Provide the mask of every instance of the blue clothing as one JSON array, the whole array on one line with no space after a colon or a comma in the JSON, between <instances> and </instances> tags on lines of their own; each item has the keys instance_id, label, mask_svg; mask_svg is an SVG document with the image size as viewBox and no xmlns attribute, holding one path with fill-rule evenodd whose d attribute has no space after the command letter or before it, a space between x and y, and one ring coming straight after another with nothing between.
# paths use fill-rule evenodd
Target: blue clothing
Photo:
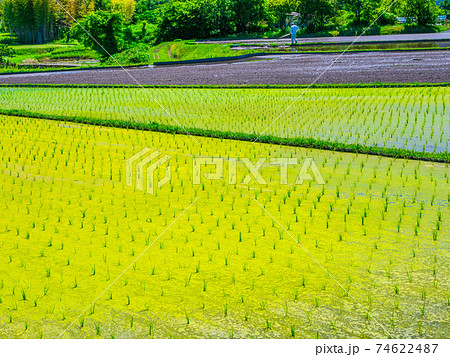
<instances>
[{"instance_id":1,"label":"blue clothing","mask_svg":"<svg viewBox=\"0 0 450 357\"><path fill-rule=\"evenodd\" d=\"M296 36L297 32L299 29L300 28L296 25L292 25L291 28L290 32L291 34L291 44L293 45L297 43Z\"/></svg>"}]
</instances>

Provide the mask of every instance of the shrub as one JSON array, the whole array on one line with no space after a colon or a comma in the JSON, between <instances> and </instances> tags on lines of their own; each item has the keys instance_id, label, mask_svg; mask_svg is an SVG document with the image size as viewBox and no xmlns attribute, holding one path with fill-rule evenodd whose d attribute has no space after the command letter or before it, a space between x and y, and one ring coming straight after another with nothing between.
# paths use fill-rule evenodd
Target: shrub
<instances>
[{"instance_id":1,"label":"shrub","mask_svg":"<svg viewBox=\"0 0 450 357\"><path fill-rule=\"evenodd\" d=\"M14 50L10 47L4 44L0 44L0 63L3 63L5 59L3 57L10 56L14 55Z\"/></svg>"}]
</instances>

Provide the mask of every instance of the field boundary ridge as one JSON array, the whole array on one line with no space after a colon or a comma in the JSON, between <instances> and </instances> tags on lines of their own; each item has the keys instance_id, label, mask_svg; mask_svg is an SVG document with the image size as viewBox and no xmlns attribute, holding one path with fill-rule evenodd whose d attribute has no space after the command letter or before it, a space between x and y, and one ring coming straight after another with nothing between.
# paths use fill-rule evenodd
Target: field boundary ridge
<instances>
[{"instance_id":1,"label":"field boundary ridge","mask_svg":"<svg viewBox=\"0 0 450 357\"><path fill-rule=\"evenodd\" d=\"M400 159L406 159L417 160L441 163L450 163L450 152L438 153L420 152L406 149L369 146L358 144L348 144L311 138L285 138L268 135L260 136L253 134L234 132L229 131L225 132L207 129L193 128L182 128L177 126L162 124L154 122L146 123L135 123L123 120L110 120L82 117L67 117L55 115L52 116L20 110L10 110L0 109L0 115L38 119L52 120L64 122L71 122L90 125L157 132L172 134L186 135L186 130L194 136L221 139L263 143L267 144L307 148L339 152L388 157Z\"/></svg>"},{"instance_id":2,"label":"field boundary ridge","mask_svg":"<svg viewBox=\"0 0 450 357\"><path fill-rule=\"evenodd\" d=\"M305 84L286 85L282 84L277 85L271 84L253 84L207 85L202 84L176 85L144 85L122 84L62 84L32 83L20 83L14 84L0 83L0 88L94 88L119 88L140 89L144 88L167 89L191 89L278 89L306 89L304 88L317 89L346 88L412 88L435 87L450 87L450 82L430 83L413 82L407 83L390 83L375 82L371 83L345 83L315 84L311 85Z\"/></svg>"}]
</instances>

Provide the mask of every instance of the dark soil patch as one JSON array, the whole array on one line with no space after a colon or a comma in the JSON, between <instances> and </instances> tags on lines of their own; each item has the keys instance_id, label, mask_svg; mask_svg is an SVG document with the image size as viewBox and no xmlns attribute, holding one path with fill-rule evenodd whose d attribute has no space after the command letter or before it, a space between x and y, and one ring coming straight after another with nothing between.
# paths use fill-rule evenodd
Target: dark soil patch
<instances>
[{"instance_id":1,"label":"dark soil patch","mask_svg":"<svg viewBox=\"0 0 450 357\"><path fill-rule=\"evenodd\" d=\"M381 52L333 54L300 54L269 57L265 60L233 63L223 63L154 68L145 68L122 70L97 70L93 71L40 73L12 75L0 75L0 83L19 84L29 83L36 84L42 83L51 84L126 84L134 85L137 83L155 85L203 85L264 84L357 83L372 83L376 82L391 83L409 83L413 82L430 83L450 82L450 57L448 51L421 51L419 52Z\"/></svg>"}]
</instances>

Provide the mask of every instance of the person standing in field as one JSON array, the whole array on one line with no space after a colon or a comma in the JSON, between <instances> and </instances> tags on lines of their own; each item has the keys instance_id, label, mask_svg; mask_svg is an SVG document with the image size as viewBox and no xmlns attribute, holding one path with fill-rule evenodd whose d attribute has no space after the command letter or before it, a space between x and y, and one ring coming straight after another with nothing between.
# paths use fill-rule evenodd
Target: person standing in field
<instances>
[{"instance_id":1,"label":"person standing in field","mask_svg":"<svg viewBox=\"0 0 450 357\"><path fill-rule=\"evenodd\" d=\"M291 39L291 43L292 45L297 44L296 34L299 29L299 27L297 25L293 24L290 29Z\"/></svg>"}]
</instances>

